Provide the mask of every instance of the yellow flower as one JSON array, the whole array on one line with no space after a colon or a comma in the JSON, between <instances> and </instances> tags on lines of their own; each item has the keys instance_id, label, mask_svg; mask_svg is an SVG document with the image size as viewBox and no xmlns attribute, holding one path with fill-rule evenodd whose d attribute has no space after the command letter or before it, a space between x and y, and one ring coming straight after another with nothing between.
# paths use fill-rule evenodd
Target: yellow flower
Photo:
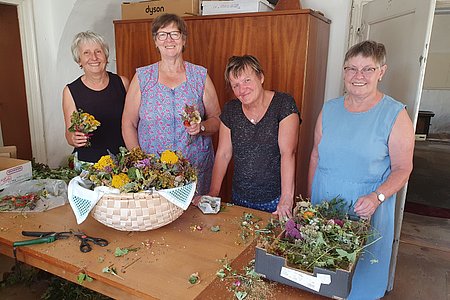
<instances>
[{"instance_id":1,"label":"yellow flower","mask_svg":"<svg viewBox=\"0 0 450 300\"><path fill-rule=\"evenodd\" d=\"M103 170L107 167L109 167L113 168L115 166L114 163L114 162L110 156L111 155L104 155L106 156L102 156L97 163L94 164L94 168L98 170Z\"/></svg>"},{"instance_id":2,"label":"yellow flower","mask_svg":"<svg viewBox=\"0 0 450 300\"><path fill-rule=\"evenodd\" d=\"M115 188L121 189L119 188L121 188L126 184L130 182L130 180L126 173L121 173L117 175L113 175L112 181L111 185Z\"/></svg>"},{"instance_id":3,"label":"yellow flower","mask_svg":"<svg viewBox=\"0 0 450 300\"><path fill-rule=\"evenodd\" d=\"M165 150L161 155L161 162L168 164L174 164L178 162L178 157L175 152L174 152L170 150Z\"/></svg>"}]
</instances>

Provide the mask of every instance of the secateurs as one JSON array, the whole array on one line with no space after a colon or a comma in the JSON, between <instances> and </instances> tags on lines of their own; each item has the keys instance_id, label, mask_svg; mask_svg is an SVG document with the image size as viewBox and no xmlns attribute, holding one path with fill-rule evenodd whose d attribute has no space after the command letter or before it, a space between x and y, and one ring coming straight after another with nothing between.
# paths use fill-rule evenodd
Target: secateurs
<instances>
[{"instance_id":1,"label":"secateurs","mask_svg":"<svg viewBox=\"0 0 450 300\"><path fill-rule=\"evenodd\" d=\"M102 247L106 246L110 243L108 241L102 238L97 238L88 236L82 232L76 232L72 231L64 232L40 232L26 231L22 231L22 235L26 236L37 237L36 239L27 240L14 242L13 247L14 251L16 247L30 245L46 243L50 243L60 239L66 239L71 236L75 236L79 238L81 242L80 247L80 251L85 253L91 251L92 249L91 245L87 242L93 242L93 243Z\"/></svg>"}]
</instances>

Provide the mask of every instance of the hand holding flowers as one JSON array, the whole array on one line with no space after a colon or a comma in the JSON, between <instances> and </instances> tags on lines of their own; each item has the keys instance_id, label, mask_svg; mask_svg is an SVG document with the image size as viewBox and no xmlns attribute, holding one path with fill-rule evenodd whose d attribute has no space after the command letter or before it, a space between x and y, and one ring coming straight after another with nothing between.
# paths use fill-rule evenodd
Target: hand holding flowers
<instances>
[{"instance_id":1,"label":"hand holding flowers","mask_svg":"<svg viewBox=\"0 0 450 300\"><path fill-rule=\"evenodd\" d=\"M199 112L195 107L194 105L191 106L186 104L183 111L181 115L181 117L183 124L186 128L190 127L192 125L201 123L201 117ZM188 133L188 144L192 144L192 135Z\"/></svg>"},{"instance_id":2,"label":"hand holding flowers","mask_svg":"<svg viewBox=\"0 0 450 300\"><path fill-rule=\"evenodd\" d=\"M69 133L70 132L78 133L77 132L81 133L85 135L87 139L87 141L84 147L89 147L91 144L89 138L93 135L91 132L95 131L101 124L95 117L88 113L84 112L80 109L73 111L71 118L71 125L68 129Z\"/></svg>"}]
</instances>

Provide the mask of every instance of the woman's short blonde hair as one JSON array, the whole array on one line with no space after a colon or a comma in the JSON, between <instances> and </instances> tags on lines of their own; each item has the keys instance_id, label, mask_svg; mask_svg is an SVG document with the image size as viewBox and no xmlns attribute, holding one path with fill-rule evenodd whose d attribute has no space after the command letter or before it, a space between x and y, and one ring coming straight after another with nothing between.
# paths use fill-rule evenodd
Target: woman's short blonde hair
<instances>
[{"instance_id":1,"label":"woman's short blonde hair","mask_svg":"<svg viewBox=\"0 0 450 300\"><path fill-rule=\"evenodd\" d=\"M384 44L376 42L372 40L367 40L354 45L347 51L345 56L344 63L345 63L350 59L359 55L367 58L371 58L380 66L386 65L386 50Z\"/></svg>"},{"instance_id":2,"label":"woman's short blonde hair","mask_svg":"<svg viewBox=\"0 0 450 300\"><path fill-rule=\"evenodd\" d=\"M225 71L224 75L226 84L230 86L230 75L236 78L244 72L247 67L253 70L257 76L261 78L264 73L260 63L257 58L251 55L245 55L241 56L233 56L229 58Z\"/></svg>"},{"instance_id":3,"label":"woman's short blonde hair","mask_svg":"<svg viewBox=\"0 0 450 300\"><path fill-rule=\"evenodd\" d=\"M108 61L109 55L109 46L102 36L92 31L84 31L86 32L81 32L75 35L75 36L72 42L71 49L73 58L76 63L80 63L80 58L79 47L82 43L91 42L96 43L101 46L102 49L106 57L107 62Z\"/></svg>"}]
</instances>

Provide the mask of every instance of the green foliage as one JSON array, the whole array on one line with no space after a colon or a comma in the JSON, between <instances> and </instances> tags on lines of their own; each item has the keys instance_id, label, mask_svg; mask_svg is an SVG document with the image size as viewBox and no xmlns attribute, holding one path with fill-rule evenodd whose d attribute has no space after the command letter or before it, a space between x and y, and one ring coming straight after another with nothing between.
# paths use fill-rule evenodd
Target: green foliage
<instances>
[{"instance_id":1,"label":"green foliage","mask_svg":"<svg viewBox=\"0 0 450 300\"><path fill-rule=\"evenodd\" d=\"M17 263L13 268L11 272L5 273L3 281L1 281L0 286L2 288L15 285L16 284L20 284L29 285L35 282L37 282L42 275L42 271L36 268L27 265L22 263Z\"/></svg>"},{"instance_id":2,"label":"green foliage","mask_svg":"<svg viewBox=\"0 0 450 300\"><path fill-rule=\"evenodd\" d=\"M114 256L116 257L120 257L125 255L129 253L130 252L135 252L139 250L139 248L122 248L118 247L115 249Z\"/></svg>"},{"instance_id":3,"label":"green foliage","mask_svg":"<svg viewBox=\"0 0 450 300\"><path fill-rule=\"evenodd\" d=\"M107 300L112 299L106 296L101 294L79 285L55 276L53 276L50 280L49 286L46 292L41 297L41 299L46 300Z\"/></svg>"},{"instance_id":4,"label":"green foliage","mask_svg":"<svg viewBox=\"0 0 450 300\"><path fill-rule=\"evenodd\" d=\"M93 280L93 278L86 274L82 272L80 272L77 277L77 281L81 286L84 282L85 281L92 282Z\"/></svg>"},{"instance_id":5,"label":"green foliage","mask_svg":"<svg viewBox=\"0 0 450 300\"><path fill-rule=\"evenodd\" d=\"M65 181L68 184L70 180L78 175L78 172L73 169L66 167L60 167L56 169L51 169L48 165L41 163L37 163L33 158L32 163L32 173L33 179L57 179Z\"/></svg>"},{"instance_id":6,"label":"green foliage","mask_svg":"<svg viewBox=\"0 0 450 300\"><path fill-rule=\"evenodd\" d=\"M48 282L48 287L42 296L41 294L41 299L48 300L109 300L110 298L94 291L56 276L34 267L26 265L22 263L18 263L9 274L8 272L1 284L1 288L5 288L16 285L30 286L31 285L40 282ZM82 273L87 276L84 280L88 281L93 279L81 272L77 277L77 281Z\"/></svg>"},{"instance_id":7,"label":"green foliage","mask_svg":"<svg viewBox=\"0 0 450 300\"><path fill-rule=\"evenodd\" d=\"M219 260L222 264L222 268L216 272L216 276L227 285L227 290L233 293L234 297L239 300L248 299L246 300L261 299L273 299L271 292L272 283L268 283L262 280L261 276L254 271L254 260L252 260L240 270L233 269L230 262L227 258Z\"/></svg>"},{"instance_id":8,"label":"green foliage","mask_svg":"<svg viewBox=\"0 0 450 300\"><path fill-rule=\"evenodd\" d=\"M268 253L274 254L285 258L290 266L309 272L313 272L314 267L349 270L365 248L364 243L370 238L372 244L381 238L378 234L372 231L368 220L351 221L347 214L348 208L343 199L335 198L330 201L314 206L309 202L302 201L298 203L294 211L294 217L286 222L284 226L284 233L281 237L273 235L262 237L259 243L261 247L266 249Z\"/></svg>"}]
</instances>

